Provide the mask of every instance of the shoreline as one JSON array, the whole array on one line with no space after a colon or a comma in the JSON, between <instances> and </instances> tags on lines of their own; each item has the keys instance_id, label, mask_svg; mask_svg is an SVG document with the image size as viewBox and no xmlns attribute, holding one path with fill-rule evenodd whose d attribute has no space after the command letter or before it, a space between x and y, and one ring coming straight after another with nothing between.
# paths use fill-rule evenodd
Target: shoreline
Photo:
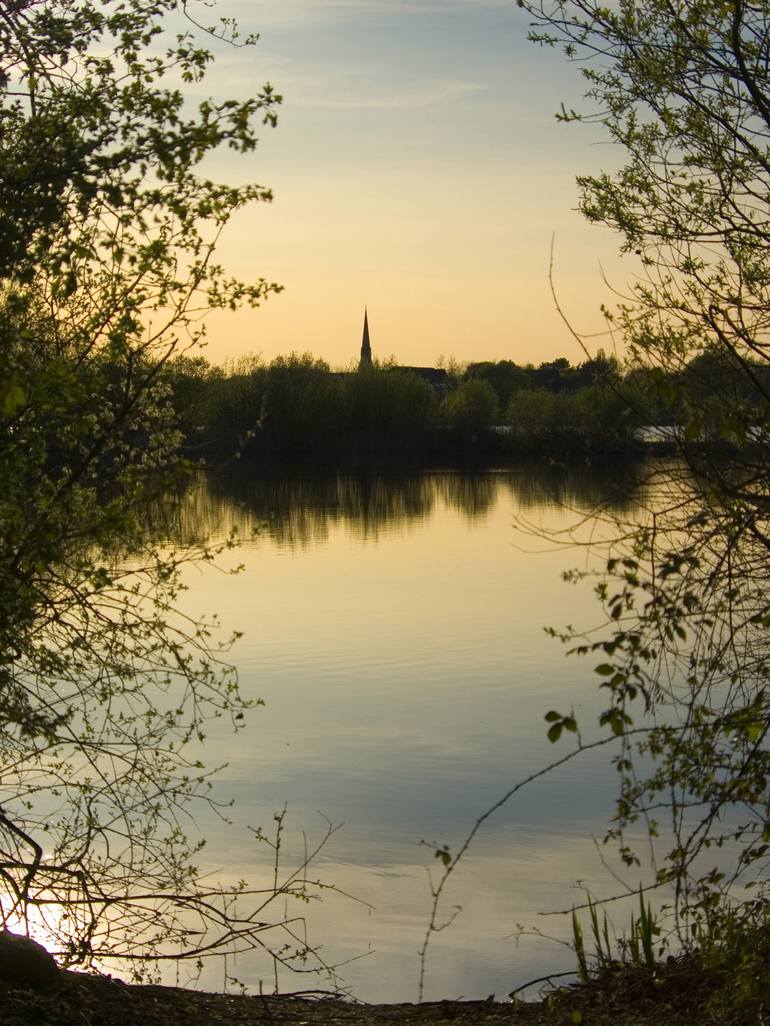
<instances>
[{"instance_id":1,"label":"shoreline","mask_svg":"<svg viewBox=\"0 0 770 1026\"><path fill-rule=\"evenodd\" d=\"M283 995L223 994L162 985L125 983L111 977L62 970L46 990L23 989L6 980L0 980L0 1016L3 1026L502 1026L666 1026L756 1026L756 1008L750 1003L736 1007L733 974L725 972L726 966L706 966L698 956L670 957L650 968L616 962L598 970L589 981L550 991L541 1001L447 1000L415 1003L368 1004L311 990Z\"/></svg>"},{"instance_id":2,"label":"shoreline","mask_svg":"<svg viewBox=\"0 0 770 1026\"><path fill-rule=\"evenodd\" d=\"M569 1021L547 1011L543 1002L442 1001L419 1004L403 1003L370 1005L340 998L320 996L225 994L154 984L130 984L109 977L61 970L57 981L45 991L17 987L7 981L0 982L0 1003L3 1026L194 1026L289 1026L401 1026L495 1026L504 1022L512 1026L558 1026Z\"/></svg>"}]
</instances>

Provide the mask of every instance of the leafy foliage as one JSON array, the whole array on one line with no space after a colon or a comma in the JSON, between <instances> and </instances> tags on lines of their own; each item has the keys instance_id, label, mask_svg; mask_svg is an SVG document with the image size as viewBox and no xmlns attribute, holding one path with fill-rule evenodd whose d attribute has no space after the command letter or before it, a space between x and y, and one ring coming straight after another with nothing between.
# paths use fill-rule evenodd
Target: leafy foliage
<instances>
[{"instance_id":1,"label":"leafy foliage","mask_svg":"<svg viewBox=\"0 0 770 1026\"><path fill-rule=\"evenodd\" d=\"M655 406L665 405L677 415L684 464L658 480L656 504L648 522L618 534L618 548L596 590L607 615L604 637L582 639L577 651L601 655L596 670L608 700L599 725L621 740L621 752L615 760L621 790L611 834L629 866L640 860L627 831L643 824L659 850L652 883L673 887L676 937L687 948L695 948L707 925L716 929L717 944L737 935L718 925L742 920L764 930L767 855L770 851L769 750L770 607L768 601L769 364L770 290L768 176L770 172L770 7L741 0L672 4L659 0L605 6L584 0L520 4L534 17L533 39L545 45L562 45L568 58L582 61L591 108L586 115L564 107L563 120L597 122L626 157L620 170L579 178L583 214L620 232L623 251L638 255L641 270L626 301L607 316L622 335L639 382ZM743 886L758 888L758 905L750 903ZM717 439L731 443L728 451L715 448Z\"/></svg>"},{"instance_id":2,"label":"leafy foliage","mask_svg":"<svg viewBox=\"0 0 770 1026\"><path fill-rule=\"evenodd\" d=\"M255 149L257 124L273 125L278 98L269 86L244 101L191 100L214 57L191 19L193 6L171 0L96 3L89 0L15 0L0 11L0 549L0 909L3 925L42 930L67 964L121 957L139 966L148 960L267 945L261 936L272 922L265 908L278 895L308 896L303 875L279 876L264 890L222 889L198 879L193 857L199 842L186 838L185 811L191 800L208 799L209 771L192 752L212 716L241 721L246 707L212 622L186 619L176 609L184 562L214 557L206 548L176 549L168 536L147 534L142 512L184 473L165 368L170 358L200 341L205 311L259 303L275 285L235 281L214 260L216 240L234 212L250 201L270 199L269 191L257 185L234 187L210 181L198 171L203 157L223 145L245 154ZM286 930L277 957L287 961L306 947L280 912L275 921ZM234 26L224 22L217 31L237 43Z\"/></svg>"}]
</instances>

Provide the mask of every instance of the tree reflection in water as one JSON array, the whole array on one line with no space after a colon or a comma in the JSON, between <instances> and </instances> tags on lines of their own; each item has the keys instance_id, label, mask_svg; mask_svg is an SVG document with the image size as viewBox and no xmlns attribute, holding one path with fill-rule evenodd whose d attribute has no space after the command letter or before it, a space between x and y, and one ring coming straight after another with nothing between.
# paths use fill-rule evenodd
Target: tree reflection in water
<instances>
[{"instance_id":1,"label":"tree reflection in water","mask_svg":"<svg viewBox=\"0 0 770 1026\"><path fill-rule=\"evenodd\" d=\"M514 467L496 470L345 471L313 467L287 469L238 463L221 472L196 472L185 491L168 497L165 506L148 511L148 528L157 538L165 535L184 545L225 537L233 528L242 540L266 535L285 548L304 548L326 541L333 525L344 525L356 538L377 540L384 530L406 529L428 518L439 503L462 514L470 521L485 517L494 506L502 488L510 492L523 512L542 507L544 495L557 505L593 514L599 509L622 513L637 506L651 471L643 462L611 461L575 466L541 461L521 463Z\"/></svg>"}]
</instances>

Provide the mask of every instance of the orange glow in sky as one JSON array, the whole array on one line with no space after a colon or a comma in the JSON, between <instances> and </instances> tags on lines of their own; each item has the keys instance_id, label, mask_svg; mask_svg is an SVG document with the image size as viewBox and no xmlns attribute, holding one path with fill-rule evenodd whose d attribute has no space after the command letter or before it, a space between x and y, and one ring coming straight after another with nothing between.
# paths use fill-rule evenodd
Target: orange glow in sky
<instances>
[{"instance_id":1,"label":"orange glow in sky","mask_svg":"<svg viewBox=\"0 0 770 1026\"><path fill-rule=\"evenodd\" d=\"M586 224L577 211L576 173L596 173L618 159L591 128L558 124L553 116L562 100L576 107L584 86L578 74L557 51L542 50L527 41L527 17L509 0L221 0L219 11L262 35L256 48L221 51L208 83L209 91L247 95L269 80L284 99L276 131L265 129L257 151L246 158L222 154L205 171L229 181L255 180L274 189L274 203L255 206L234 218L220 250L226 266L245 278L264 277L285 287L259 310L211 316L207 357L216 363L253 351L268 359L283 351L310 351L338 367L357 359L364 305L369 307L373 355L410 364L434 364L441 355L464 361L505 358L536 363L563 355L578 363L585 357L554 309L548 278L551 239L555 233L555 278L561 303L579 332L603 332L600 304L609 298L602 271L621 289L626 277L616 255L617 241L609 231ZM589 345L613 351L613 340L597 336Z\"/></svg>"}]
</instances>

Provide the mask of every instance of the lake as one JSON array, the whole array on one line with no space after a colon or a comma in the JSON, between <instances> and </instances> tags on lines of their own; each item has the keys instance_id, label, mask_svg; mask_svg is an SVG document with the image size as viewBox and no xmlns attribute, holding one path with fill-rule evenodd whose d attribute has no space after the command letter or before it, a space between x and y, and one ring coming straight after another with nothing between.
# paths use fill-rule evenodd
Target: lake
<instances>
[{"instance_id":1,"label":"lake","mask_svg":"<svg viewBox=\"0 0 770 1026\"><path fill-rule=\"evenodd\" d=\"M602 617L590 582L564 583L562 571L600 565L611 530L607 515L638 520L654 492L650 465L615 464L532 465L487 472L341 473L307 472L291 475L240 468L197 481L177 511L179 533L217 540L235 526L243 544L220 559L222 569L244 564L236 577L208 567L189 571L183 609L194 615L216 611L226 629L244 632L232 652L245 695L265 701L235 737L222 725L211 731L203 749L208 763L227 762L217 781L216 796L236 801L229 826L206 813L197 825L208 838L204 860L228 879L264 877L268 867L245 826L269 829L275 812L287 805L284 854L301 857L304 841L323 836L326 820L339 826L313 864L311 875L359 900L328 892L321 903L300 910L327 963L341 964L338 981L366 1001L417 1000L419 953L430 911L429 872L441 868L424 840L457 849L477 818L513 785L575 746L572 737L552 747L546 739L545 712L574 708L589 741L601 702L591 659L571 658L543 627L595 627ZM615 792L608 751L588 754L523 789L485 823L445 891L444 915L461 908L451 925L433 937L426 961L425 999L502 997L534 977L574 967L567 918L541 915L582 901L585 887L602 896L620 889L597 853ZM272 966L253 952L226 969L252 990L273 985ZM300 990L326 983L280 974L282 990ZM205 986L221 987L222 969L203 976ZM517 924L556 938L517 934Z\"/></svg>"}]
</instances>

